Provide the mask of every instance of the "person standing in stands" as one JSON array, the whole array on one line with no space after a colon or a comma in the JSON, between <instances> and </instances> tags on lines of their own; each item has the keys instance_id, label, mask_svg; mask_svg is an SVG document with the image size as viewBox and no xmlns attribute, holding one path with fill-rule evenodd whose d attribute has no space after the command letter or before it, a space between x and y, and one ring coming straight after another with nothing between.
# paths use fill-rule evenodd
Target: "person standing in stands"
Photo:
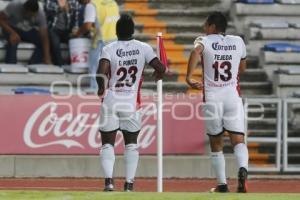
<instances>
[{"instance_id":1,"label":"person standing in stands","mask_svg":"<svg viewBox=\"0 0 300 200\"><path fill-rule=\"evenodd\" d=\"M76 31L79 26L79 19L80 19L79 15L81 7L82 7L77 0L46 0L44 6L45 11L48 24L48 29L50 44L51 53L53 64L60 66L64 64L69 64L69 62L65 63L63 60L60 45L62 43L68 43L69 40L72 33Z\"/></svg>"},{"instance_id":2,"label":"person standing in stands","mask_svg":"<svg viewBox=\"0 0 300 200\"><path fill-rule=\"evenodd\" d=\"M245 118L242 100L240 96L239 79L239 74L245 71L246 65L246 47L242 38L238 36L230 35L226 35L227 21L226 17L221 12L214 12L208 16L203 28L207 36L201 36L196 39L194 43L194 48L191 52L189 60L186 81L193 89L203 89L203 113L205 118L206 132L209 137L211 152L212 167L217 177L218 185L210 191L217 192L229 192L226 178L225 167L225 160L223 152L223 135L226 130L229 134L239 169L238 176L238 185L237 192L247 193L247 185L248 163L249 158L247 145L245 143ZM198 81L191 78L194 69L200 61L202 62L203 76L203 82Z\"/></svg>"},{"instance_id":3,"label":"person standing in stands","mask_svg":"<svg viewBox=\"0 0 300 200\"><path fill-rule=\"evenodd\" d=\"M98 64L98 60L101 54L102 48L107 44L117 39L116 32L116 23L119 18L119 9L117 3L113 0L78 0L81 4L85 5L84 14L84 20L83 25L81 25L78 31L75 35L76 37L80 37L90 33L92 40L92 48L89 55L89 72L91 75L90 87L93 89L97 89L96 74Z\"/></svg>"},{"instance_id":4,"label":"person standing in stands","mask_svg":"<svg viewBox=\"0 0 300 200\"><path fill-rule=\"evenodd\" d=\"M7 40L5 62L13 64L17 63L17 50L18 44L22 41L32 43L36 46L33 54L28 64L35 64L40 63L51 64L51 60L49 48L49 43L47 27L46 19L45 14L43 10L39 4L37 0L12 0L7 6L4 10L0 12L0 25L3 30L4 36Z\"/></svg>"}]
</instances>

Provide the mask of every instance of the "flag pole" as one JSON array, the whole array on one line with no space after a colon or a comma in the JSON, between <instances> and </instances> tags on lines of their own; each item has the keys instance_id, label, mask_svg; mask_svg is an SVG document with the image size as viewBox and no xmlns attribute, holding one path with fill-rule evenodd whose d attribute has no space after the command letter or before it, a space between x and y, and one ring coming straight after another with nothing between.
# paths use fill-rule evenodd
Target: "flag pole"
<instances>
[{"instance_id":1,"label":"flag pole","mask_svg":"<svg viewBox=\"0 0 300 200\"><path fill-rule=\"evenodd\" d=\"M163 129L163 124L162 119L163 121L162 112L162 89L162 80L158 80L157 83L157 169L158 173L157 178L157 192L163 192L163 139L162 135ZM159 58L160 60L160 47L159 43L161 36L162 38L162 34L163 33L159 32L157 34L157 55Z\"/></svg>"}]
</instances>

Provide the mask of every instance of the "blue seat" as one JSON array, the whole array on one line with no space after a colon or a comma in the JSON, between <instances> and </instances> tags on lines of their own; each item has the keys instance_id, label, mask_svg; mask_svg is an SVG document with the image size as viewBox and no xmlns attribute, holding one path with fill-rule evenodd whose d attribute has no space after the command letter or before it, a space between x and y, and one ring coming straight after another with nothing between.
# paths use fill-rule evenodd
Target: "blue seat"
<instances>
[{"instance_id":1,"label":"blue seat","mask_svg":"<svg viewBox=\"0 0 300 200\"><path fill-rule=\"evenodd\" d=\"M49 90L45 89L37 88L31 88L19 87L21 88L17 88L13 89L14 93L17 94L51 94Z\"/></svg>"},{"instance_id":2,"label":"blue seat","mask_svg":"<svg viewBox=\"0 0 300 200\"><path fill-rule=\"evenodd\" d=\"M275 0L239 0L236 2L251 4L274 4L275 2Z\"/></svg>"},{"instance_id":3,"label":"blue seat","mask_svg":"<svg viewBox=\"0 0 300 200\"><path fill-rule=\"evenodd\" d=\"M281 52L300 52L300 45L296 45L287 43L269 43L264 46L264 50L266 51Z\"/></svg>"}]
</instances>

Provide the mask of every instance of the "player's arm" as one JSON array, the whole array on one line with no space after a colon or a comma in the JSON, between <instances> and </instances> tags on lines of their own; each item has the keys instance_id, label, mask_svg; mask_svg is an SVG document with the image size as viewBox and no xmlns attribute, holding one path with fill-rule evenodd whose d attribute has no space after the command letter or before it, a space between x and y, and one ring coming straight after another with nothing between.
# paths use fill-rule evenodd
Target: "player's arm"
<instances>
[{"instance_id":1,"label":"player's arm","mask_svg":"<svg viewBox=\"0 0 300 200\"><path fill-rule=\"evenodd\" d=\"M246 60L246 58L242 59L241 60L239 66L239 74L243 73L246 69L247 65Z\"/></svg>"},{"instance_id":2,"label":"player's arm","mask_svg":"<svg viewBox=\"0 0 300 200\"><path fill-rule=\"evenodd\" d=\"M241 42L240 40L241 48L241 58L239 66L239 74L243 73L246 69L246 59L247 55L246 46L242 38L240 38Z\"/></svg>"},{"instance_id":3,"label":"player's arm","mask_svg":"<svg viewBox=\"0 0 300 200\"><path fill-rule=\"evenodd\" d=\"M98 66L97 74L96 79L98 86L98 91L97 93L99 97L103 95L106 87L106 83L109 77L110 61L106 59L100 59Z\"/></svg>"},{"instance_id":4,"label":"player's arm","mask_svg":"<svg viewBox=\"0 0 300 200\"><path fill-rule=\"evenodd\" d=\"M166 68L160 61L157 57L153 59L153 60L148 64L155 69L155 74L156 80L158 80L163 79L164 73L165 75Z\"/></svg>"},{"instance_id":5,"label":"player's arm","mask_svg":"<svg viewBox=\"0 0 300 200\"><path fill-rule=\"evenodd\" d=\"M192 79L193 72L196 67L200 61L201 61L200 56L202 53L204 49L204 46L201 44L199 44L191 51L188 63L186 79L187 84L191 86L192 88L196 89L200 89L202 88L202 84L198 81Z\"/></svg>"}]
</instances>

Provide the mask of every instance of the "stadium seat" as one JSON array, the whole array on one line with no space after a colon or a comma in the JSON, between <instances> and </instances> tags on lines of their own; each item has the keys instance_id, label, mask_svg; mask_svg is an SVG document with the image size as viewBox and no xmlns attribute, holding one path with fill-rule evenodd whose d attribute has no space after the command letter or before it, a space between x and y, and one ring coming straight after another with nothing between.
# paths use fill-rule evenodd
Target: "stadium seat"
<instances>
[{"instance_id":1,"label":"stadium seat","mask_svg":"<svg viewBox=\"0 0 300 200\"><path fill-rule=\"evenodd\" d=\"M291 65L289 68L285 68L279 67L279 69L275 71L275 73L279 73L293 75L300 75L300 64L299 66L295 66Z\"/></svg>"},{"instance_id":2,"label":"stadium seat","mask_svg":"<svg viewBox=\"0 0 300 200\"><path fill-rule=\"evenodd\" d=\"M253 22L249 25L254 26L260 28L289 28L290 24L286 21L282 21L266 20L258 20Z\"/></svg>"},{"instance_id":3,"label":"stadium seat","mask_svg":"<svg viewBox=\"0 0 300 200\"><path fill-rule=\"evenodd\" d=\"M50 91L46 89L36 88L31 88L19 87L21 88L17 88L13 89L14 93L17 94L50 94Z\"/></svg>"},{"instance_id":4,"label":"stadium seat","mask_svg":"<svg viewBox=\"0 0 300 200\"><path fill-rule=\"evenodd\" d=\"M273 0L239 0L237 1L241 3L254 4L272 4L276 2Z\"/></svg>"},{"instance_id":5,"label":"stadium seat","mask_svg":"<svg viewBox=\"0 0 300 200\"><path fill-rule=\"evenodd\" d=\"M300 4L300 0L277 0L278 3L285 4Z\"/></svg>"},{"instance_id":6,"label":"stadium seat","mask_svg":"<svg viewBox=\"0 0 300 200\"><path fill-rule=\"evenodd\" d=\"M296 45L287 43L269 43L264 46L264 50L266 51L281 52L300 52L300 45Z\"/></svg>"},{"instance_id":7,"label":"stadium seat","mask_svg":"<svg viewBox=\"0 0 300 200\"><path fill-rule=\"evenodd\" d=\"M27 69L24 65L20 64L0 64L0 72L3 73L27 73L28 71L28 67Z\"/></svg>"},{"instance_id":8,"label":"stadium seat","mask_svg":"<svg viewBox=\"0 0 300 200\"><path fill-rule=\"evenodd\" d=\"M63 69L59 67L54 65L38 64L34 64L26 66L29 68L30 72L39 73L43 73L56 74L60 74L64 73L64 70Z\"/></svg>"}]
</instances>

